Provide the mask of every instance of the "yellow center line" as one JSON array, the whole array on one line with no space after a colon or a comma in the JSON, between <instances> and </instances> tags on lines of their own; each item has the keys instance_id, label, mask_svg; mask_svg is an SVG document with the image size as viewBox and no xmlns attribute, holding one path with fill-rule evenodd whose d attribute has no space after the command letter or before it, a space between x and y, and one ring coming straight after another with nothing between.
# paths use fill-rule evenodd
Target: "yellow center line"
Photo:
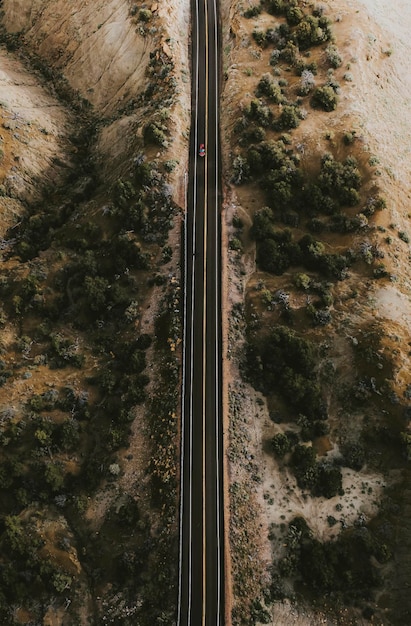
<instances>
[{"instance_id":1,"label":"yellow center line","mask_svg":"<svg viewBox=\"0 0 411 626\"><path fill-rule=\"evenodd\" d=\"M203 304L203 512L203 591L202 614L202 626L205 626L206 612L206 513L205 509L206 489L206 446L205 442L206 424L206 310L207 288L207 204L208 182L208 82L209 78L208 59L208 13L207 0L204 0L205 6L205 60L206 64L205 73L205 96L206 100L205 105L205 136L204 140L206 153L205 158L204 197L204 278L203 283L204 287Z\"/></svg>"}]
</instances>

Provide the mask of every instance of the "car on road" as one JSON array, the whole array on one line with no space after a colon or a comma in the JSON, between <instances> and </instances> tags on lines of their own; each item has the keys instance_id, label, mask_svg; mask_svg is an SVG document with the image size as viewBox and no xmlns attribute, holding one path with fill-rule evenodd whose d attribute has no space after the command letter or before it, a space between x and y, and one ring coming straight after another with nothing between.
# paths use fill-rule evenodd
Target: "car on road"
<instances>
[{"instance_id":1,"label":"car on road","mask_svg":"<svg viewBox=\"0 0 411 626\"><path fill-rule=\"evenodd\" d=\"M205 146L204 144L200 144L199 151L199 155L200 157L204 157L205 155Z\"/></svg>"}]
</instances>

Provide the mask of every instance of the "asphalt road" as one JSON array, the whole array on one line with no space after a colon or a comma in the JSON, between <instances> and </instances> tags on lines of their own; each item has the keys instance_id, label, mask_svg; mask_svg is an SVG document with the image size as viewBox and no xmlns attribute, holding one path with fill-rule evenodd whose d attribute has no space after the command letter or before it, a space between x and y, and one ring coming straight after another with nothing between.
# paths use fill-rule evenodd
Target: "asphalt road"
<instances>
[{"instance_id":1,"label":"asphalt road","mask_svg":"<svg viewBox=\"0 0 411 626\"><path fill-rule=\"evenodd\" d=\"M221 247L219 187L220 175L218 109L219 52L217 8L216 0L192 0L192 118L190 148L190 168L187 180L187 204L183 235L184 243L184 308L181 474L180 532L178 626L224 626L224 595L223 486L221 328ZM201 158L198 153L200 144L205 144L206 156Z\"/></svg>"}]
</instances>

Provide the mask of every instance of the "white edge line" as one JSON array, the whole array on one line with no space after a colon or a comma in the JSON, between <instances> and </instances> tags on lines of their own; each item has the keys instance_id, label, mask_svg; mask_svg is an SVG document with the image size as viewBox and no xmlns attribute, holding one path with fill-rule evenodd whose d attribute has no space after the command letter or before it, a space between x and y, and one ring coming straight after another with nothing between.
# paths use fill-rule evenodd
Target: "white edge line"
<instances>
[{"instance_id":1,"label":"white edge line","mask_svg":"<svg viewBox=\"0 0 411 626\"><path fill-rule=\"evenodd\" d=\"M192 268L192 278L191 289L192 293L191 324L191 357L190 384L191 388L190 399L190 456L189 489L190 493L189 502L190 504L189 509L190 513L189 527L190 531L189 536L189 549L190 553L189 566L189 594L188 617L188 624L191 624L192 574L192 476L193 454L193 371L194 364L193 360L194 310L195 261L196 243L196 220L197 198L197 185L196 187L198 157L197 153L198 135L198 99L199 73L199 17L198 2L196 2L196 29L197 33L196 42L196 99L195 122L194 158L193 211L193 230L192 239L193 245Z\"/></svg>"},{"instance_id":2,"label":"white edge line","mask_svg":"<svg viewBox=\"0 0 411 626\"><path fill-rule=\"evenodd\" d=\"M215 140L216 152L215 156L216 180L215 184L216 204L215 208L216 212L216 253L217 257L215 267L215 283L217 290L216 308L215 313L216 337L217 344L215 353L216 381L216 404L215 408L216 422L216 475L217 479L216 490L217 500L216 504L217 528L217 561L218 565L217 574L217 626L219 626L221 618L221 552L220 519L220 426L220 389L221 383L219 373L219 355L221 351L220 346L219 323L219 308L220 296L218 288L219 282L218 271L219 265L218 261L219 255L219 226L218 222L219 218L218 188L219 184L218 173L219 170L218 119L219 86L218 81L218 48L217 7L216 0L213 1L214 10L215 50L216 52L215 57L216 67L215 71L216 83L215 109L216 111Z\"/></svg>"},{"instance_id":3,"label":"white edge line","mask_svg":"<svg viewBox=\"0 0 411 626\"><path fill-rule=\"evenodd\" d=\"M187 289L185 288L187 277L187 188L185 184L185 201L186 214L184 218L184 289L183 320L182 369L181 413L181 426L180 471L180 509L179 532L179 583L177 613L177 625L179 626L181 622L181 607L182 585L182 559L183 545L182 538L183 516L183 470L184 458L185 436L185 379L186 359L185 354L186 346L185 331L186 327L187 309ZM185 182L186 184L186 174L185 176Z\"/></svg>"},{"instance_id":4,"label":"white edge line","mask_svg":"<svg viewBox=\"0 0 411 626\"><path fill-rule=\"evenodd\" d=\"M184 308L183 357L181 411L182 411L181 428L182 432L181 439L180 466L180 537L179 568L180 572L179 579L178 612L177 625L180 626L181 622L182 571L183 531L183 512L184 492L183 477L185 438L185 393L186 349L187 305L187 290L185 283ZM193 393L190 393L190 427L189 492L189 578L188 601L188 624L191 623L192 553L192 477L193 443L192 411L193 405ZM197 158L198 128L198 100L197 102L199 79L199 42L198 33L199 29L198 6L196 1L196 99L195 122L194 161L194 182L197 177ZM195 259L193 254L192 260L191 303L191 337L190 380L191 392L193 387L193 363L194 303L194 289ZM194 183L193 208L193 232L192 236L193 246L193 253L195 250L196 220L196 211L197 189ZM186 206L186 212L184 230L185 280L186 284L188 263L187 254L187 216L188 206Z\"/></svg>"}]
</instances>

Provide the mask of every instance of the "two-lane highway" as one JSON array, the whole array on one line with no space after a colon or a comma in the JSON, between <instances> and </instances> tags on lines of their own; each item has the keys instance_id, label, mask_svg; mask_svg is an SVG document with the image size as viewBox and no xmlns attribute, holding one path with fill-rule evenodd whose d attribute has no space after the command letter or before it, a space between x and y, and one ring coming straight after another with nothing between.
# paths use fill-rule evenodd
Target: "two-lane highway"
<instances>
[{"instance_id":1,"label":"two-lane highway","mask_svg":"<svg viewBox=\"0 0 411 626\"><path fill-rule=\"evenodd\" d=\"M223 477L221 331L221 267L219 193L220 168L218 111L219 99L219 59L218 20L216 0L192 0L192 118L186 216L184 222L184 308L182 413L181 434L181 473L179 583L177 626L224 626L224 542ZM199 144L205 144L205 157L199 155Z\"/></svg>"}]
</instances>

